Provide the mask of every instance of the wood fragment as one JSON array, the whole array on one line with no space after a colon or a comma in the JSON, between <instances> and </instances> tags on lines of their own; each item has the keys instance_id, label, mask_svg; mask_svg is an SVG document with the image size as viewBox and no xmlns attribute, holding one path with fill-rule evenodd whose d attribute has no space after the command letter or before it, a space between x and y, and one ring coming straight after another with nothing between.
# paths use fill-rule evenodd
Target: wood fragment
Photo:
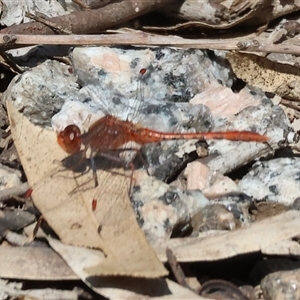
<instances>
[{"instance_id":1,"label":"wood fragment","mask_svg":"<svg viewBox=\"0 0 300 300\"><path fill-rule=\"evenodd\" d=\"M243 40L239 38L234 38L225 40L207 39L187 39L176 36L169 35L167 36L151 34L140 31L133 31L124 33L93 35L86 35L82 34L72 35L39 35L3 33L3 31L0 31L0 48L5 50L24 47L41 44L54 45L86 46L89 45L135 45L148 46L152 45L159 46L171 46L181 48L209 49L222 50L240 50L240 44L250 44L253 42L251 39ZM270 52L300 55L300 48L296 45L273 44L269 44L253 49L254 50L247 49L247 52L259 52L266 53Z\"/></svg>"},{"instance_id":2,"label":"wood fragment","mask_svg":"<svg viewBox=\"0 0 300 300\"><path fill-rule=\"evenodd\" d=\"M126 0L124 1L118 1L110 4L98 9L92 10L77 11L66 15L50 18L48 20L74 34L95 33L105 29L122 23L155 10L156 10L172 1L173 0L150 0L146 1L142 0ZM55 30L44 24L37 22L29 22L18 25L11 26L0 31L2 34L44 34L56 34Z\"/></svg>"},{"instance_id":3,"label":"wood fragment","mask_svg":"<svg viewBox=\"0 0 300 300\"><path fill-rule=\"evenodd\" d=\"M41 223L46 220L44 218L43 216L40 216L36 223L36 224L32 232L28 237L27 241L25 242L29 243L33 241L36 237L38 231L41 226Z\"/></svg>"},{"instance_id":4,"label":"wood fragment","mask_svg":"<svg viewBox=\"0 0 300 300\"><path fill-rule=\"evenodd\" d=\"M171 249L167 248L166 250L166 254L168 262L169 265L177 282L184 287L191 289L186 280L185 275L180 265L177 261L176 258Z\"/></svg>"}]
</instances>

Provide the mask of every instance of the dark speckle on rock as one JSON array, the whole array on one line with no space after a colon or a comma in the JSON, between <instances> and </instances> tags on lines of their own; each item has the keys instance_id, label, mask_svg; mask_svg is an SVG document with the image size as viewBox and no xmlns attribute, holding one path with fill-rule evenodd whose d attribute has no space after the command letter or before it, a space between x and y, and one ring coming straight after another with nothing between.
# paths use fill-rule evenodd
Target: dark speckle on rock
<instances>
[{"instance_id":1,"label":"dark speckle on rock","mask_svg":"<svg viewBox=\"0 0 300 300\"><path fill-rule=\"evenodd\" d=\"M179 199L179 197L177 193L176 192L168 191L161 197L159 197L159 200L161 200L165 203L167 204L171 204L175 201Z\"/></svg>"},{"instance_id":2,"label":"dark speckle on rock","mask_svg":"<svg viewBox=\"0 0 300 300\"><path fill-rule=\"evenodd\" d=\"M297 172L294 177L295 180L300 180L300 172Z\"/></svg>"},{"instance_id":3,"label":"dark speckle on rock","mask_svg":"<svg viewBox=\"0 0 300 300\"><path fill-rule=\"evenodd\" d=\"M279 193L279 191L277 185L273 185L269 186L269 189L273 194L278 195Z\"/></svg>"}]
</instances>

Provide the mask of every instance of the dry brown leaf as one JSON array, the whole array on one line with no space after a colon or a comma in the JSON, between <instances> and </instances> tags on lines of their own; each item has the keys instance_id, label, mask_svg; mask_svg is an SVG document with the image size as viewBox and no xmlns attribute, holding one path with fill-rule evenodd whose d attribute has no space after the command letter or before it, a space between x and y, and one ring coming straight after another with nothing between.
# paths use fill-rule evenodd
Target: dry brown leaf
<instances>
[{"instance_id":1,"label":"dry brown leaf","mask_svg":"<svg viewBox=\"0 0 300 300\"><path fill-rule=\"evenodd\" d=\"M128 188L124 176L102 171L98 178L101 189L101 199L98 199L97 212L92 212L92 201L96 192L90 172L76 178L73 171L58 172L59 167L52 160L62 160L66 155L57 146L55 133L32 124L15 109L9 100L7 104L13 138L30 185L34 188L32 196L34 202L52 228L64 243L71 245L100 249L108 256L104 259L99 260L87 270L90 276L101 275L121 275L145 277L153 278L166 275L167 271L156 256L138 225L127 194ZM84 189L79 187L84 184Z\"/></svg>"},{"instance_id":2,"label":"dry brown leaf","mask_svg":"<svg viewBox=\"0 0 300 300\"><path fill-rule=\"evenodd\" d=\"M87 260L91 261L95 258L93 254L97 255L96 250L81 248L65 245L56 240L49 238L49 242L62 257L65 261L69 261L74 272L67 266L60 256L55 253L52 249L44 247L0 247L0 258L2 263L0 265L0 277L19 279L36 280L72 280L81 279L85 282L96 292L111 299L139 299L144 299L147 297L153 299L206 299L179 285L169 280L161 279L155 280L120 278L110 278L106 280L102 278L90 280L86 278L86 274L80 261ZM98 287L95 283L98 282Z\"/></svg>"},{"instance_id":3,"label":"dry brown leaf","mask_svg":"<svg viewBox=\"0 0 300 300\"><path fill-rule=\"evenodd\" d=\"M95 277L89 278L89 277L81 262L85 260L87 264L100 258L95 250L69 246L63 244L57 240L51 238L47 238L52 247L67 261L74 272L91 288L96 292L110 299L152 299L153 297L156 299L204 299L191 291L171 281L163 279L148 279L140 278L118 277L109 277L105 278L101 277Z\"/></svg>"},{"instance_id":4,"label":"dry brown leaf","mask_svg":"<svg viewBox=\"0 0 300 300\"><path fill-rule=\"evenodd\" d=\"M253 54L249 54L233 52L228 52L226 55L236 76L240 78L250 85L256 87L261 88L263 91L273 93L288 99L297 100L300 98L300 69L296 67L286 64L281 64Z\"/></svg>"},{"instance_id":5,"label":"dry brown leaf","mask_svg":"<svg viewBox=\"0 0 300 300\"><path fill-rule=\"evenodd\" d=\"M248 228L244 228L214 236L209 236L205 238L196 238L174 239L170 240L162 247L155 250L162 261L166 261L166 248L170 248L174 253L179 262L207 261L211 261L233 257L237 255L255 252L262 251L268 247L269 252L271 246L285 240L288 240L300 234L300 211L288 211L276 216L251 224Z\"/></svg>"}]
</instances>

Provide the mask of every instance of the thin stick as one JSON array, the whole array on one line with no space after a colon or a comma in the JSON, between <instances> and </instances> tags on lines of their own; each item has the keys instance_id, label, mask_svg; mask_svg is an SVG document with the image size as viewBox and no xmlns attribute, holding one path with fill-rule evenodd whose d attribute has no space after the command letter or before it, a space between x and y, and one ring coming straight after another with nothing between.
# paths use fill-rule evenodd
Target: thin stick
<instances>
[{"instance_id":1,"label":"thin stick","mask_svg":"<svg viewBox=\"0 0 300 300\"><path fill-rule=\"evenodd\" d=\"M32 232L28 237L27 239L27 243L31 243L35 238L39 229L40 228L43 221L45 221L44 217L42 216L40 216Z\"/></svg>"},{"instance_id":2,"label":"thin stick","mask_svg":"<svg viewBox=\"0 0 300 300\"><path fill-rule=\"evenodd\" d=\"M220 39L216 40L210 39L186 39L175 36L165 36L145 33L140 31L134 31L134 32L94 35L36 35L4 34L0 34L0 46L16 45L25 46L39 44L43 44L54 45L58 44L63 45L108 45L129 45L133 44L142 46L149 45L174 46L186 48L193 48L233 50L237 50L240 48L236 45L242 42L238 39L226 39L228 40Z\"/></svg>"},{"instance_id":3,"label":"thin stick","mask_svg":"<svg viewBox=\"0 0 300 300\"><path fill-rule=\"evenodd\" d=\"M132 45L149 46L153 45L158 46L170 46L180 48L215 49L220 50L237 50L251 52L267 52L291 54L300 55L300 47L295 45L275 44L267 44L249 39L245 40L235 39L186 39L176 36L165 36L145 33L140 31L134 31L136 32L111 34L93 35L38 35L27 35L5 34L0 34L0 49L10 49L22 47L39 44L58 45L56 44L73 46L88 45Z\"/></svg>"}]
</instances>

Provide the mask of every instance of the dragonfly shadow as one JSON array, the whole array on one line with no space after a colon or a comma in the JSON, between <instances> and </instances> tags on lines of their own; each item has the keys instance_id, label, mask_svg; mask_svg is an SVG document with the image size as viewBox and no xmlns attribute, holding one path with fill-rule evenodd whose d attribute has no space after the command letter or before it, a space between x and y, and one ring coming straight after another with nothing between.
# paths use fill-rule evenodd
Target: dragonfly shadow
<instances>
[{"instance_id":1,"label":"dragonfly shadow","mask_svg":"<svg viewBox=\"0 0 300 300\"><path fill-rule=\"evenodd\" d=\"M81 151L80 152L72 154L65 158L60 162L62 166L66 169L71 170L76 173L84 173L88 171L90 166L90 161L88 158L84 157L84 153L85 152Z\"/></svg>"},{"instance_id":2,"label":"dragonfly shadow","mask_svg":"<svg viewBox=\"0 0 300 300\"><path fill-rule=\"evenodd\" d=\"M85 173L95 168L96 171L101 170L108 172L113 169L127 169L127 164L119 157L120 151L108 151L103 153L99 153L91 158L84 157L84 151L80 151L80 152L72 154L65 158L60 162L63 167L76 173Z\"/></svg>"},{"instance_id":3,"label":"dragonfly shadow","mask_svg":"<svg viewBox=\"0 0 300 300\"><path fill-rule=\"evenodd\" d=\"M101 153L99 153L94 157L93 158L95 165L96 170L103 170L109 172L110 172L114 169L126 169L128 168L128 164L119 156L122 151L121 150L119 151L109 151ZM91 165L91 161L90 159L90 163Z\"/></svg>"},{"instance_id":4,"label":"dragonfly shadow","mask_svg":"<svg viewBox=\"0 0 300 300\"><path fill-rule=\"evenodd\" d=\"M98 154L90 158L85 157L85 151L80 151L80 152L72 154L60 161L60 165L62 166L64 170L69 170L75 173L74 174L73 178L77 179L81 177L90 172L93 175L95 183L94 187L98 186L97 176L102 172L107 172L111 174L126 176L124 171L133 169L119 156L122 151L106 151ZM71 194L75 193L80 188L81 192L85 190L84 186L87 186L92 179L92 175L90 178L78 185L76 189L71 192ZM64 177L63 175L58 175Z\"/></svg>"}]
</instances>

